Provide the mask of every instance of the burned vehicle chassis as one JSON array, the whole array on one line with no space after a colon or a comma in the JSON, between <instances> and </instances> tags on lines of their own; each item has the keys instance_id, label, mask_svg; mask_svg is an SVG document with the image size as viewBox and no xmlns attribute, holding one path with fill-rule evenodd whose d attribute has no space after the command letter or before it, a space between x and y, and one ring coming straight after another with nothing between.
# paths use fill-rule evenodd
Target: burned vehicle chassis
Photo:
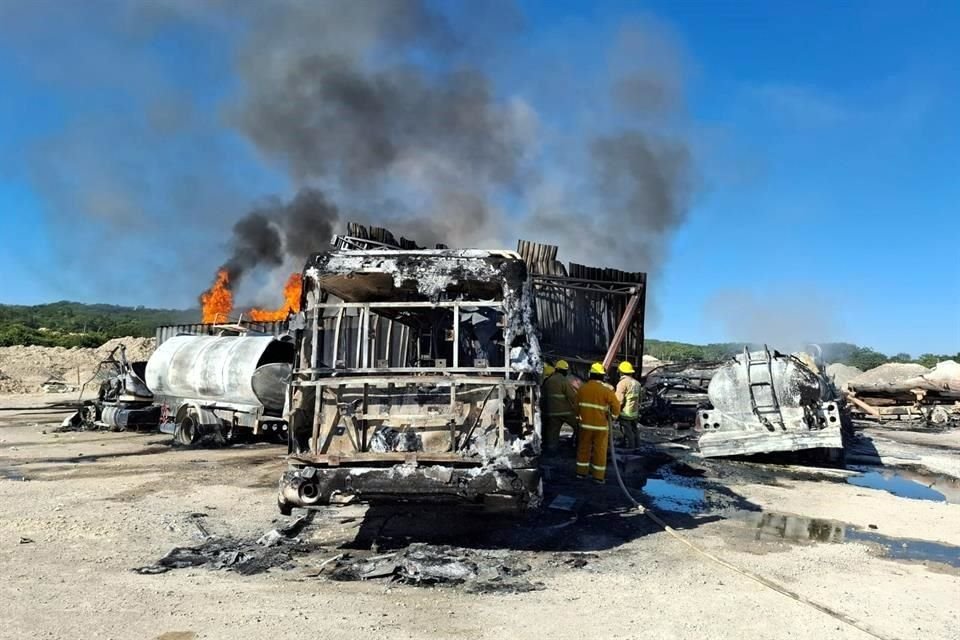
<instances>
[{"instance_id":1,"label":"burned vehicle chassis","mask_svg":"<svg viewBox=\"0 0 960 640\"><path fill-rule=\"evenodd\" d=\"M281 479L280 510L288 514L293 506L306 507L354 500L375 501L460 502L481 503L494 508L531 506L530 500L539 494L540 473L534 451L501 454L495 462L464 456L480 418L479 413L464 433L456 428L457 405L465 395L481 396L480 412L485 402L519 405L520 411L498 411L495 444L503 442L509 429L516 429L516 419L520 412L531 415L539 400L536 386L517 381L498 381L483 377L463 377L453 381L445 377L403 377L389 376L294 382L292 392L314 389L315 404L324 404L324 395L342 399L352 389L365 400L360 404L338 402L336 412L325 426L318 419L312 424L309 453L289 455L289 468ZM379 390L422 390L425 386L449 389L449 410L445 413L434 413L437 422L446 421L450 440L450 452L409 451L402 454L363 452L384 416L372 409L367 400ZM344 434L358 446L355 452L343 455L324 453L333 437ZM462 386L470 390L457 393Z\"/></svg>"},{"instance_id":2,"label":"burned vehicle chassis","mask_svg":"<svg viewBox=\"0 0 960 640\"><path fill-rule=\"evenodd\" d=\"M539 456L539 351L530 320L530 293L522 260L508 252L418 251L345 251L318 255L304 273L304 310L297 340L298 352L287 403L290 428L288 469L281 478L278 500L280 511L354 501L467 502L493 508L523 508L538 504L540 493ZM414 277L419 270L432 268L438 262L455 266L446 285L428 290Z\"/></svg>"}]
</instances>

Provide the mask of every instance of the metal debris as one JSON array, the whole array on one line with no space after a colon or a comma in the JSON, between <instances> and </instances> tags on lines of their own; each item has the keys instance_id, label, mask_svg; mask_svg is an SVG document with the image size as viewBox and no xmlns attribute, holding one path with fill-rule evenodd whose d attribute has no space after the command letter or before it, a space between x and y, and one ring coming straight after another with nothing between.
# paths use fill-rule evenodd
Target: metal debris
<instances>
[{"instance_id":1,"label":"metal debris","mask_svg":"<svg viewBox=\"0 0 960 640\"><path fill-rule=\"evenodd\" d=\"M841 451L843 447L842 426L844 417L842 399L830 383L813 363L804 362L800 357L778 353L765 347L757 351L747 350L716 371L709 384L708 393L712 408L699 410L696 426L702 433L698 443L702 455L709 457L818 449Z\"/></svg>"},{"instance_id":2,"label":"metal debris","mask_svg":"<svg viewBox=\"0 0 960 640\"><path fill-rule=\"evenodd\" d=\"M556 247L521 242L519 251L423 248L381 230L350 224L348 236L335 236L333 250L313 255L304 267L303 310L294 320L304 328L297 333L298 361L289 387L290 449L288 470L281 477L278 500L282 514L296 507L311 508L351 497L369 503L398 501L461 502L480 504L493 510L534 508L540 503L540 374L543 359L541 339L552 357L565 357L580 366L586 358L601 358L628 302L642 309L622 332L620 357L641 357L643 336L642 303L646 275L570 264L570 272L556 260ZM558 313L575 308L580 319L565 323Z\"/></svg>"},{"instance_id":3,"label":"metal debris","mask_svg":"<svg viewBox=\"0 0 960 640\"><path fill-rule=\"evenodd\" d=\"M281 536L277 543L269 547L262 546L256 542L238 540L231 537L211 537L199 545L192 547L175 547L153 564L133 569L137 573L147 575L163 573L175 569L204 566L220 570L229 570L245 575L261 573L275 567L292 568L292 560L295 555L302 555L318 550L317 546Z\"/></svg>"},{"instance_id":4,"label":"metal debris","mask_svg":"<svg viewBox=\"0 0 960 640\"><path fill-rule=\"evenodd\" d=\"M156 574L175 569L206 565L216 569L232 570L245 575L260 573L275 567L289 567L293 556L305 554L322 549L315 544L304 542L297 537L312 520L315 515L311 512L295 520L286 526L273 529L254 541L237 539L230 537L209 536L202 544L192 547L175 547L154 564L134 569L139 574ZM196 517L206 514L191 514L193 521L197 523Z\"/></svg>"},{"instance_id":5,"label":"metal debris","mask_svg":"<svg viewBox=\"0 0 960 640\"><path fill-rule=\"evenodd\" d=\"M511 592L522 592L544 588L541 584L531 582L522 577L531 569L529 565L510 552L466 549L452 546L416 543L401 551L364 558L353 558L345 555L334 561L334 568L328 572L331 579L342 581L356 580L389 579L419 586L450 585L465 585L470 592L506 591Z\"/></svg>"}]
</instances>

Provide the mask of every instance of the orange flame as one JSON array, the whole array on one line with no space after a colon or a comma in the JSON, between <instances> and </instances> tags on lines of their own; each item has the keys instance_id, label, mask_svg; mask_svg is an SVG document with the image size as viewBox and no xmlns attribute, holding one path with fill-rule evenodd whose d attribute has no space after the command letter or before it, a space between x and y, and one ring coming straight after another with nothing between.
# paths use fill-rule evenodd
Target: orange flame
<instances>
[{"instance_id":1,"label":"orange flame","mask_svg":"<svg viewBox=\"0 0 960 640\"><path fill-rule=\"evenodd\" d=\"M228 272L224 269L220 269L217 274L216 280L210 288L200 296L202 312L202 323L226 322L233 307L233 296L230 289Z\"/></svg>"},{"instance_id":2,"label":"orange flame","mask_svg":"<svg viewBox=\"0 0 960 640\"><path fill-rule=\"evenodd\" d=\"M278 308L274 310L268 310L255 308L250 310L250 318L252 321L263 322L286 320L289 313L299 313L302 288L302 277L300 273L292 273L284 287L284 303Z\"/></svg>"}]
</instances>

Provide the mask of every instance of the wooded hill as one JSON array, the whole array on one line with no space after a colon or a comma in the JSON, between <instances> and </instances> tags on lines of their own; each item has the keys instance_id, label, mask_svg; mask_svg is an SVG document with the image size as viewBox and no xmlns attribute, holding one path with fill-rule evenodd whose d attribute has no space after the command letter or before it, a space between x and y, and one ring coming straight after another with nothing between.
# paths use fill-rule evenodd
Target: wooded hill
<instances>
[{"instance_id":1,"label":"wooded hill","mask_svg":"<svg viewBox=\"0 0 960 640\"><path fill-rule=\"evenodd\" d=\"M158 325L199 322L200 315L197 309L188 310L158 309L62 301L48 304L30 306L12 305L0 305L0 346L31 345L72 347L77 346L96 347L113 338L125 336L152 337ZM904 352L891 357L869 348L847 343L828 343L820 345L828 362L841 362L866 370L887 362L917 362L929 367L944 359L960 360L960 353L954 355L924 354L914 358ZM743 351L744 343L718 343L703 345L648 339L645 348L646 353L659 359L680 362L722 360Z\"/></svg>"},{"instance_id":2,"label":"wooded hill","mask_svg":"<svg viewBox=\"0 0 960 640\"><path fill-rule=\"evenodd\" d=\"M30 306L14 305L0 305L0 346L24 345L97 347L112 338L126 336L152 337L158 325L199 321L199 310L154 309L142 307L129 307L101 304L86 304L64 301L47 304Z\"/></svg>"},{"instance_id":3,"label":"wooded hill","mask_svg":"<svg viewBox=\"0 0 960 640\"><path fill-rule=\"evenodd\" d=\"M915 362L929 368L940 361L950 359L960 361L960 354L924 354L914 357L906 353L899 353L891 357L870 348L848 343L824 343L819 345L823 351L823 357L826 362L840 362L866 371L888 362ZM744 348L745 343L717 343L702 345L647 339L645 343L645 353L661 360L680 362L707 361L716 361L725 359L742 352ZM754 345L755 349L763 345Z\"/></svg>"}]
</instances>

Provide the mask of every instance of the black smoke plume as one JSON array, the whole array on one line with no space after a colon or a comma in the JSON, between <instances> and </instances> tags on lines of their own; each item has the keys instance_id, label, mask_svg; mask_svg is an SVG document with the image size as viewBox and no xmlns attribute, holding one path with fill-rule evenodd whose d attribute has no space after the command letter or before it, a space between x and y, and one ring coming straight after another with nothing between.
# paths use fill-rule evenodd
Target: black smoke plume
<instances>
[{"instance_id":1,"label":"black smoke plume","mask_svg":"<svg viewBox=\"0 0 960 640\"><path fill-rule=\"evenodd\" d=\"M85 269L58 269L57 274L79 272L84 276L61 285L127 296L143 295L198 288L197 271L156 251L138 251L143 276L135 278L85 256L114 254L117 247L170 246L211 272L220 263L241 281L253 271L287 271L308 253L324 249L339 222L348 219L385 226L422 244L511 248L519 237L558 243L565 258L603 266L654 271L664 262L673 232L684 222L696 185L694 151L687 138L684 53L667 27L647 17L623 25L599 61L580 45L596 37L543 38L543 47L531 47L521 11L509 0L456 4L409 0L208 2L94 0L99 20L90 22L85 3L37 2L0 4L0 40L35 78L80 106L28 148L25 174L46 208L60 261L77 260ZM213 56L174 64L168 55L180 40L201 42ZM279 198L257 199L279 183L285 185ZM212 252L228 231L225 257ZM155 278L163 287L142 287L142 278ZM89 99L109 95L104 105Z\"/></svg>"},{"instance_id":2,"label":"black smoke plume","mask_svg":"<svg viewBox=\"0 0 960 640\"><path fill-rule=\"evenodd\" d=\"M318 189L302 188L290 202L284 202L277 198L272 198L258 206L234 224L229 247L231 254L221 268L226 269L231 283L235 287L246 272L259 268L269 269L282 266L289 258L302 263L309 254L329 246L339 216L337 208Z\"/></svg>"}]
</instances>

